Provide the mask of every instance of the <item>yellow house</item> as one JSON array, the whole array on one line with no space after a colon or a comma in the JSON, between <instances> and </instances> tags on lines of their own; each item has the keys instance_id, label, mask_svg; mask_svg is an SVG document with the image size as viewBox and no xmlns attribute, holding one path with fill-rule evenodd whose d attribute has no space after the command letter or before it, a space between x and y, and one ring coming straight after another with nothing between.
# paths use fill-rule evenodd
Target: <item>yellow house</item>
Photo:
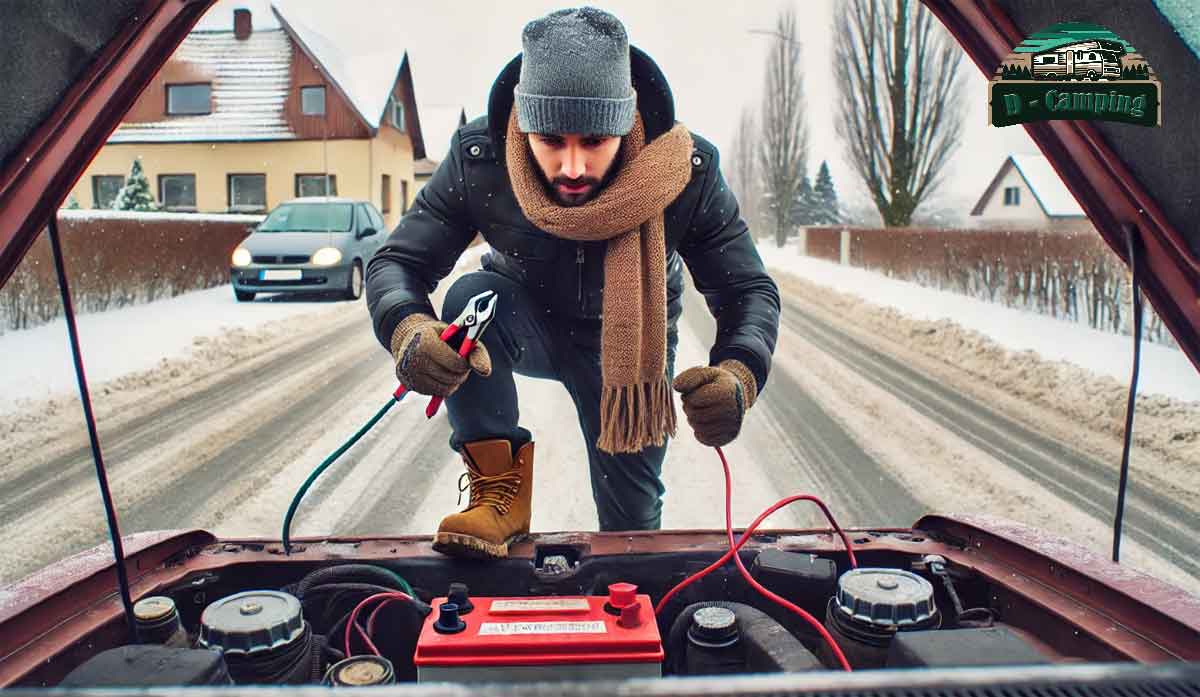
<instances>
[{"instance_id":1,"label":"yellow house","mask_svg":"<svg viewBox=\"0 0 1200 697\"><path fill-rule=\"evenodd\" d=\"M372 202L392 229L418 190L413 163L426 158L407 53L395 64L353 57L304 24L285 7L271 6L277 26L255 30L250 9L234 10L232 30L193 30L139 98L71 192L82 208L108 208L136 160L140 160L156 201L165 210L214 213L264 213L283 201L300 196L335 195Z\"/></svg>"}]
</instances>

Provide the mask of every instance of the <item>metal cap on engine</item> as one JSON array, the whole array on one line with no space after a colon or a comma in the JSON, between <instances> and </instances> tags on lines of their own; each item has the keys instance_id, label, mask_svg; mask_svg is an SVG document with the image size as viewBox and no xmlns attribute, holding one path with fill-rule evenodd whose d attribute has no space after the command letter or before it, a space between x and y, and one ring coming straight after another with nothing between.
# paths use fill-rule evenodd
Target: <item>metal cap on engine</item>
<instances>
[{"instance_id":1,"label":"metal cap on engine","mask_svg":"<svg viewBox=\"0 0 1200 697\"><path fill-rule=\"evenodd\" d=\"M693 615L691 625L688 631L688 639L697 645L712 648L724 648L737 642L739 638L739 631L735 613L728 608L719 606L709 606L698 609Z\"/></svg>"},{"instance_id":2,"label":"metal cap on engine","mask_svg":"<svg viewBox=\"0 0 1200 697\"><path fill-rule=\"evenodd\" d=\"M154 622L165 618L176 611L176 605L171 598L164 596L153 596L144 598L134 604L135 619L139 622Z\"/></svg>"},{"instance_id":3,"label":"metal cap on engine","mask_svg":"<svg viewBox=\"0 0 1200 697\"><path fill-rule=\"evenodd\" d=\"M324 679L324 684L328 686L363 686L393 684L396 682L393 664L385 658L376 656L353 656L337 663L329 668Z\"/></svg>"},{"instance_id":4,"label":"metal cap on engine","mask_svg":"<svg viewBox=\"0 0 1200 697\"><path fill-rule=\"evenodd\" d=\"M246 654L270 650L287 644L301 636L305 628L300 601L294 596L280 591L256 590L234 594L210 604L202 613L199 642L204 647L222 650L231 654Z\"/></svg>"},{"instance_id":5,"label":"metal cap on engine","mask_svg":"<svg viewBox=\"0 0 1200 697\"><path fill-rule=\"evenodd\" d=\"M932 585L922 577L904 570L880 568L859 568L847 572L839 578L836 602L839 611L853 619L880 627L899 628L924 623L934 618L937 613Z\"/></svg>"}]
</instances>

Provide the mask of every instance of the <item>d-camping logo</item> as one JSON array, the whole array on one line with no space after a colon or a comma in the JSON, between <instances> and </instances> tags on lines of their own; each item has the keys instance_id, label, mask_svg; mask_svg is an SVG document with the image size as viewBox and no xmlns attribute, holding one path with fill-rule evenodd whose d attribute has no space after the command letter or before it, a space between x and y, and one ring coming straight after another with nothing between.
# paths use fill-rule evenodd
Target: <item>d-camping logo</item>
<instances>
[{"instance_id":1,"label":"d-camping logo","mask_svg":"<svg viewBox=\"0 0 1200 697\"><path fill-rule=\"evenodd\" d=\"M1126 41L1102 26L1082 23L1061 23L1030 36L1017 46L997 69L990 83L990 123L998 127L1040 121L1066 119L1103 120L1146 126L1161 125L1161 85L1145 58Z\"/></svg>"}]
</instances>

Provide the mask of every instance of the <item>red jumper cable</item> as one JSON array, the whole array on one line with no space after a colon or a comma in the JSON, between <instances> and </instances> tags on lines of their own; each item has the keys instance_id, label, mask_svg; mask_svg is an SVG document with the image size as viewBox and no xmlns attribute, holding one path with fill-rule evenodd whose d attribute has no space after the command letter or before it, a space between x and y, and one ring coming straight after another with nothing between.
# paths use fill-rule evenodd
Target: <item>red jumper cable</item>
<instances>
[{"instance_id":1,"label":"red jumper cable","mask_svg":"<svg viewBox=\"0 0 1200 697\"><path fill-rule=\"evenodd\" d=\"M760 514L745 530L740 538L734 541L731 507L732 503L732 486L730 468L722 450L718 446L716 450L723 466L725 481L725 505L726 531L730 549L719 559L704 569L683 580L662 597L655 609L655 615L660 614L671 599L686 587L706 576L733 558L741 575L752 588L775 603L798 615L813 627L829 647L843 669L848 672L852 670L844 654L822 623L802 608L779 596L763 586L749 573L737 553L750 538L765 519L778 510L794 502L803 500L815 503L822 511L845 545L852 569L858 566L850 540L840 527L826 505L816 496L800 494L787 497L777 502Z\"/></svg>"}]
</instances>

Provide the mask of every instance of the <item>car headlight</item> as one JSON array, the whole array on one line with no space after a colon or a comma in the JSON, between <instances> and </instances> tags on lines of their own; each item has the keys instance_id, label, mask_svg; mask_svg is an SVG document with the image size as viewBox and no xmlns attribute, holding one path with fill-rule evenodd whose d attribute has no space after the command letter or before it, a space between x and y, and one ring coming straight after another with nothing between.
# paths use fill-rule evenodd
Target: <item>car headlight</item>
<instances>
[{"instance_id":1,"label":"car headlight","mask_svg":"<svg viewBox=\"0 0 1200 697\"><path fill-rule=\"evenodd\" d=\"M242 247L238 247L232 254L232 262L233 266L238 267L246 266L252 263L252 255L248 250Z\"/></svg>"},{"instance_id":2,"label":"car headlight","mask_svg":"<svg viewBox=\"0 0 1200 697\"><path fill-rule=\"evenodd\" d=\"M337 248L327 247L320 249L312 255L311 263L320 266L331 266L340 262L342 258L341 252Z\"/></svg>"}]
</instances>

